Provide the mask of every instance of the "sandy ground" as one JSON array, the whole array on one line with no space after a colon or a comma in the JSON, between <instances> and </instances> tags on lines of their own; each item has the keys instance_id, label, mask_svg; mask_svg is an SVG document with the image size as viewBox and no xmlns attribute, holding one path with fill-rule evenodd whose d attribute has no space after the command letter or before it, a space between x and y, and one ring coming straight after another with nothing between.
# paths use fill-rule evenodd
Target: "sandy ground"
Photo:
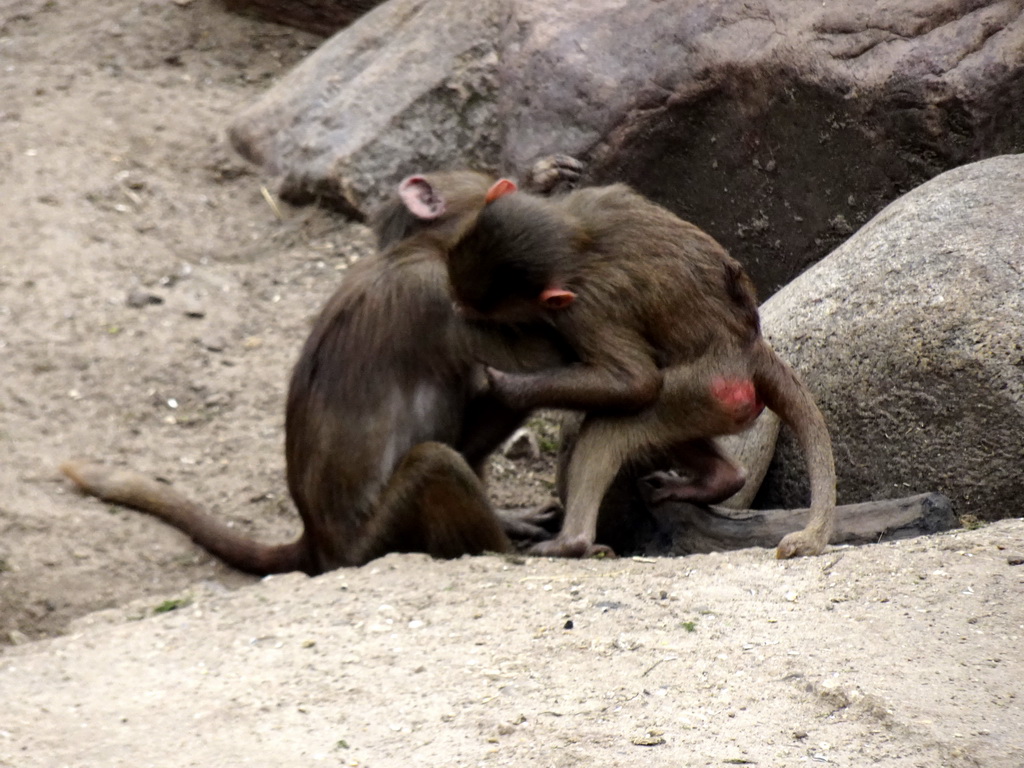
<instances>
[{"instance_id":1,"label":"sandy ground","mask_svg":"<svg viewBox=\"0 0 1024 768\"><path fill-rule=\"evenodd\" d=\"M311 319L350 261L368 249L367 230L320 211L271 207L260 187L273 186L232 155L222 136L231 115L319 43L314 36L228 14L212 1L0 0L0 202L0 622L0 766L427 765L789 765L1024 766L1024 714L1021 703L1024 568L1008 564L1024 551L1024 523L1016 521L909 542L834 551L811 560L780 564L761 551L671 559L565 562L484 557L444 563L403 555L314 579L291 575L259 582L228 570L159 522L73 494L55 471L68 456L103 458L167 478L239 526L272 540L298 531L283 479L282 405L287 376ZM532 504L549 497L551 463L501 462L494 469L493 493L501 504Z\"/></svg>"}]
</instances>

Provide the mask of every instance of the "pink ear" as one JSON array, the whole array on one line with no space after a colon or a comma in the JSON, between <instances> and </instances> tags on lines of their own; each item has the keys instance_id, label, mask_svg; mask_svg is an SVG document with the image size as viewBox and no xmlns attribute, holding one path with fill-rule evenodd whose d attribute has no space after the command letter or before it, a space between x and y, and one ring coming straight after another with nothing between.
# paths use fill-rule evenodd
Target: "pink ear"
<instances>
[{"instance_id":1,"label":"pink ear","mask_svg":"<svg viewBox=\"0 0 1024 768\"><path fill-rule=\"evenodd\" d=\"M540 297L540 302L546 309L559 310L569 307L576 298L576 294L568 290L557 288L548 288L541 292Z\"/></svg>"},{"instance_id":2,"label":"pink ear","mask_svg":"<svg viewBox=\"0 0 1024 768\"><path fill-rule=\"evenodd\" d=\"M485 198L485 203L490 203L508 194L515 192L518 188L514 181L503 178L493 184L488 191Z\"/></svg>"},{"instance_id":3,"label":"pink ear","mask_svg":"<svg viewBox=\"0 0 1024 768\"><path fill-rule=\"evenodd\" d=\"M438 218L445 212L446 202L423 176L410 176L401 182L399 186L399 196L405 206L413 215L422 220L430 221Z\"/></svg>"}]
</instances>

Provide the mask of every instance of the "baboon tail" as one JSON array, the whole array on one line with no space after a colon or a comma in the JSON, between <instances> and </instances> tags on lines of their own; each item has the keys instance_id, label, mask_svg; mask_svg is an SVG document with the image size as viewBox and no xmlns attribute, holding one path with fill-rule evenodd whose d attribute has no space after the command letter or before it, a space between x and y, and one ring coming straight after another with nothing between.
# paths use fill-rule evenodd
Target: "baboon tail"
<instances>
[{"instance_id":1,"label":"baboon tail","mask_svg":"<svg viewBox=\"0 0 1024 768\"><path fill-rule=\"evenodd\" d=\"M808 471L811 495L811 515L806 530L789 535L780 545L777 554L780 558L820 553L831 536L834 525L836 498L836 475L831 441L825 421L810 392L794 370L782 360L763 337L755 343L755 387L767 406L777 413L783 422L794 430L804 455Z\"/></svg>"},{"instance_id":2,"label":"baboon tail","mask_svg":"<svg viewBox=\"0 0 1024 768\"><path fill-rule=\"evenodd\" d=\"M128 507L150 514L189 535L194 542L233 568L257 575L310 570L310 560L304 534L294 542L274 545L257 542L232 529L170 486L133 471L90 462L67 461L59 469L85 493L109 502Z\"/></svg>"}]
</instances>

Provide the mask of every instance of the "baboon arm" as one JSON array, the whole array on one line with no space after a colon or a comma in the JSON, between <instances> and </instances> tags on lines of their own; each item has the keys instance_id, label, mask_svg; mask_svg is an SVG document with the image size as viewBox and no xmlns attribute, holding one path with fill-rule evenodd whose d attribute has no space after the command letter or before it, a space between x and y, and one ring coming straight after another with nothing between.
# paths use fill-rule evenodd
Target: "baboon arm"
<instances>
[{"instance_id":1,"label":"baboon arm","mask_svg":"<svg viewBox=\"0 0 1024 768\"><path fill-rule=\"evenodd\" d=\"M588 338L595 329L575 330L582 337L578 349L582 362L559 368L533 373L510 373L488 368L488 373L494 393L504 402L513 407L531 409L542 407L592 411L599 410L631 412L652 405L660 396L663 380L662 373L657 367L644 339L624 328L619 332L605 333L600 340Z\"/></svg>"},{"instance_id":2,"label":"baboon arm","mask_svg":"<svg viewBox=\"0 0 1024 768\"><path fill-rule=\"evenodd\" d=\"M662 379L661 373L652 367L651 371L612 371L599 366L580 364L567 368L532 374L507 373L492 368L487 371L495 395L512 408L533 409L542 407L581 410L637 411L654 403L661 389Z\"/></svg>"}]
</instances>

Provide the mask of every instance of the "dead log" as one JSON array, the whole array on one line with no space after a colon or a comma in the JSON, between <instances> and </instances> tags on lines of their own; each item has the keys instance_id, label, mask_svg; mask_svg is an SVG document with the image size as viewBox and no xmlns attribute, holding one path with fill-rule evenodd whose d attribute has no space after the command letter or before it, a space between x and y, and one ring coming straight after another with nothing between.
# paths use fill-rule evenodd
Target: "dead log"
<instances>
[{"instance_id":1,"label":"dead log","mask_svg":"<svg viewBox=\"0 0 1024 768\"><path fill-rule=\"evenodd\" d=\"M229 11L251 13L267 20L326 36L333 34L382 2L384 0L223 0Z\"/></svg>"},{"instance_id":2,"label":"dead log","mask_svg":"<svg viewBox=\"0 0 1024 768\"><path fill-rule=\"evenodd\" d=\"M809 509L779 510L735 510L718 507L703 507L682 503L668 503L652 509L662 534L670 539L669 553L677 555L739 549L751 547L775 547L786 534L803 528L807 520ZM903 498L839 506L837 510L837 524L833 543L860 544L914 537L952 529L958 524L949 499L940 493L927 493Z\"/></svg>"}]
</instances>

